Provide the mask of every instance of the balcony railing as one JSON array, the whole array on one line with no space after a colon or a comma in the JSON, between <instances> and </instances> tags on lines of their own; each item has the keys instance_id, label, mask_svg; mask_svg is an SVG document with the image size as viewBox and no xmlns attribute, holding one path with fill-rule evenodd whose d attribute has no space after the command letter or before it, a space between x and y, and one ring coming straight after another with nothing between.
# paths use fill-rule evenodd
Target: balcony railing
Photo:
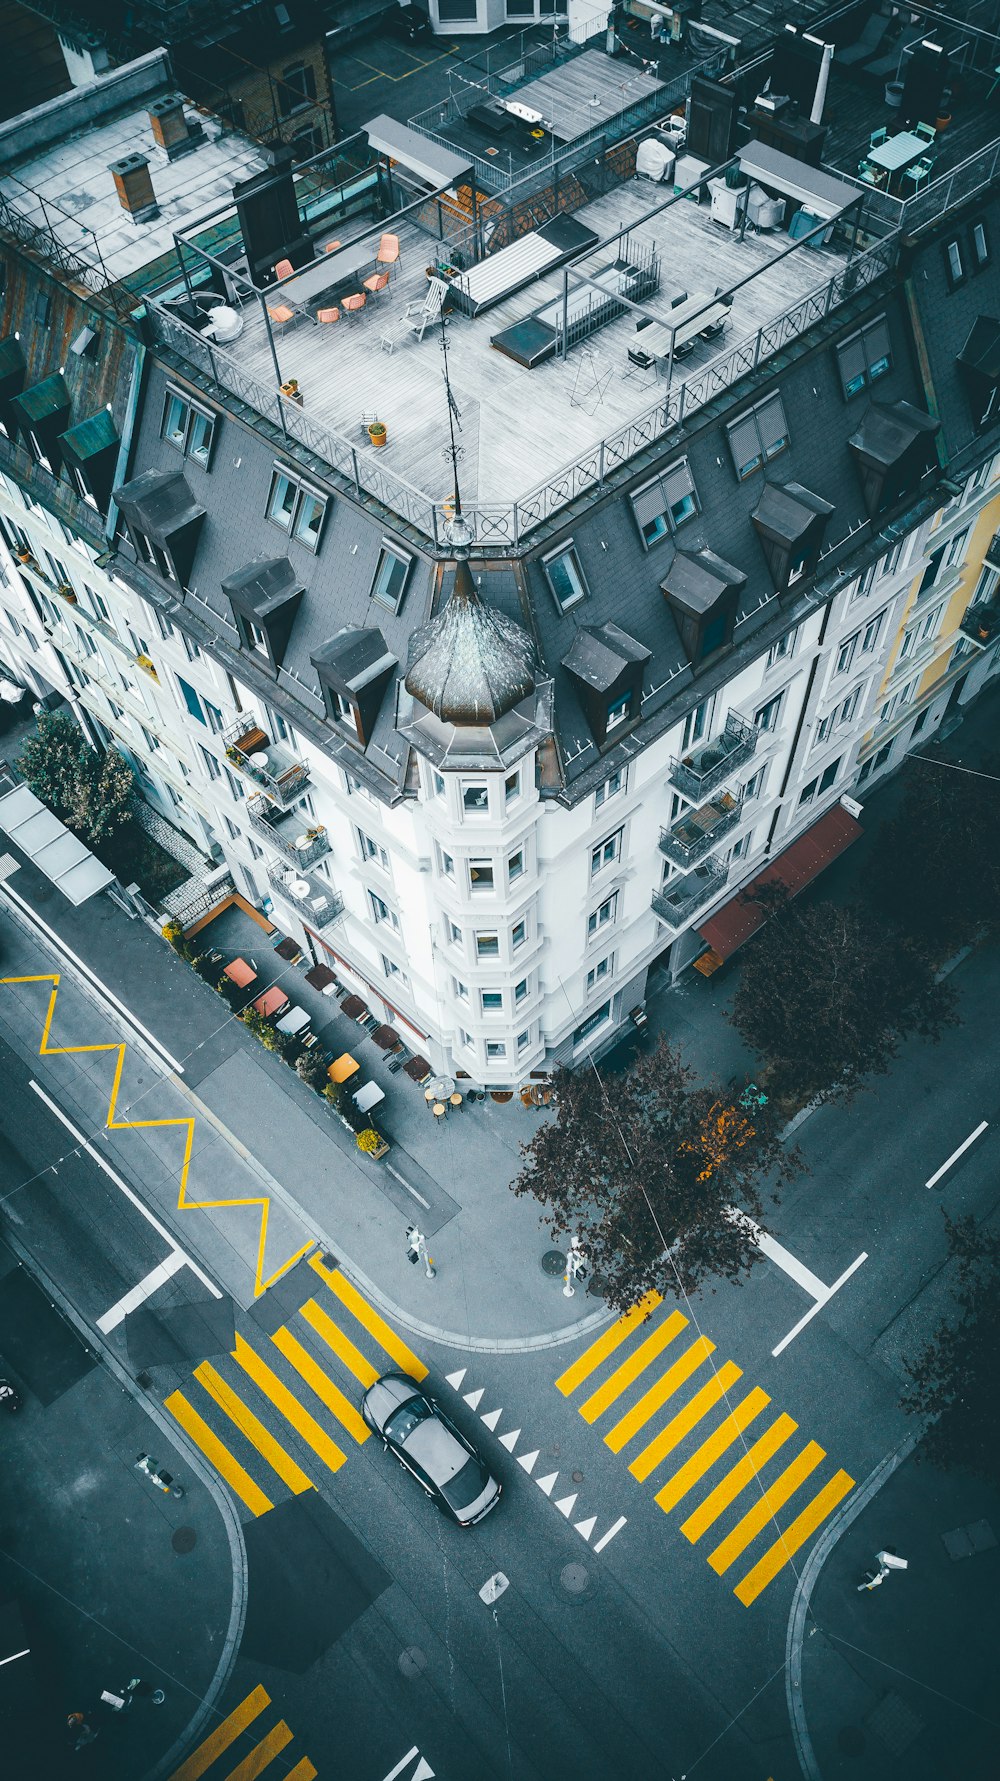
<instances>
[{"instance_id":1,"label":"balcony railing","mask_svg":"<svg viewBox=\"0 0 1000 1781\"><path fill-rule=\"evenodd\" d=\"M960 623L959 628L962 633L980 648L985 649L1000 638L1000 608L986 603L981 603L969 607Z\"/></svg>"},{"instance_id":2,"label":"balcony railing","mask_svg":"<svg viewBox=\"0 0 1000 1781\"><path fill-rule=\"evenodd\" d=\"M276 806L269 797L261 796L248 800L247 811L252 828L261 835L293 866L307 868L331 851L329 837L324 826L304 825L302 814Z\"/></svg>"},{"instance_id":3,"label":"balcony railing","mask_svg":"<svg viewBox=\"0 0 1000 1781\"><path fill-rule=\"evenodd\" d=\"M694 749L672 764L669 776L671 783L686 796L699 803L718 787L734 770L752 757L757 745L758 732L754 725L730 711L722 732L708 744Z\"/></svg>"},{"instance_id":4,"label":"balcony railing","mask_svg":"<svg viewBox=\"0 0 1000 1781\"><path fill-rule=\"evenodd\" d=\"M741 809L741 797L724 790L713 799L698 808L688 810L668 829L661 829L659 846L662 853L677 864L687 866L702 858L719 838L731 830L739 820Z\"/></svg>"},{"instance_id":5,"label":"balcony railing","mask_svg":"<svg viewBox=\"0 0 1000 1781\"><path fill-rule=\"evenodd\" d=\"M1000 529L993 536L984 555L984 566L1000 570Z\"/></svg>"},{"instance_id":6,"label":"balcony railing","mask_svg":"<svg viewBox=\"0 0 1000 1781\"><path fill-rule=\"evenodd\" d=\"M309 783L309 768L287 748L271 741L249 713L243 713L237 722L226 730L223 736L227 758L235 767L257 783L283 808L289 807L302 795Z\"/></svg>"},{"instance_id":7,"label":"balcony railing","mask_svg":"<svg viewBox=\"0 0 1000 1781\"><path fill-rule=\"evenodd\" d=\"M715 859L708 859L683 876L672 880L659 891L652 894L652 906L659 919L675 930L682 928L689 916L721 890L728 878L728 867Z\"/></svg>"},{"instance_id":8,"label":"balcony railing","mask_svg":"<svg viewBox=\"0 0 1000 1781\"><path fill-rule=\"evenodd\" d=\"M336 922L344 913L343 897L333 891L318 877L293 868L285 868L269 865L266 870L269 881L280 897L298 911L306 922L317 928L325 928Z\"/></svg>"}]
</instances>

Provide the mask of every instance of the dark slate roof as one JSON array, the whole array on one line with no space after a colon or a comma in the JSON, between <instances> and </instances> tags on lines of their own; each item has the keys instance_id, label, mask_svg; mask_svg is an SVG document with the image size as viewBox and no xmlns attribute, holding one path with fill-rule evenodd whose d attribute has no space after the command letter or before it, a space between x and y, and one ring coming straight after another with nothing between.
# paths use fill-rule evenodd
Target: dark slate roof
<instances>
[{"instance_id":1,"label":"dark slate roof","mask_svg":"<svg viewBox=\"0 0 1000 1781\"><path fill-rule=\"evenodd\" d=\"M581 627L562 665L579 680L602 692L608 691L619 678L624 667L630 662L647 662L651 652L611 621L599 628Z\"/></svg>"},{"instance_id":2,"label":"dark slate roof","mask_svg":"<svg viewBox=\"0 0 1000 1781\"><path fill-rule=\"evenodd\" d=\"M833 511L832 504L796 483L777 484L767 481L760 500L752 515L753 523L761 533L777 542L794 544L806 536L818 518L830 515Z\"/></svg>"},{"instance_id":3,"label":"dark slate roof","mask_svg":"<svg viewBox=\"0 0 1000 1781\"><path fill-rule=\"evenodd\" d=\"M203 515L205 510L196 499L183 473L176 469L162 474L150 469L116 491L116 500L125 513L158 542L162 542L175 532Z\"/></svg>"},{"instance_id":4,"label":"dark slate roof","mask_svg":"<svg viewBox=\"0 0 1000 1781\"><path fill-rule=\"evenodd\" d=\"M960 212L954 213L930 230L923 231L913 250L910 274L922 337L920 344L930 368L932 395L930 406L941 420L946 457L956 461L964 451L979 452L967 394L955 372L955 364L979 315L998 313L997 285L1000 250L1000 194L994 185L979 194ZM959 244L968 276L954 289L947 273L945 253L947 244L954 239ZM984 220L992 252L986 266L980 269L973 250L971 231L974 220ZM998 412L989 431L995 442L1000 421Z\"/></svg>"}]
</instances>

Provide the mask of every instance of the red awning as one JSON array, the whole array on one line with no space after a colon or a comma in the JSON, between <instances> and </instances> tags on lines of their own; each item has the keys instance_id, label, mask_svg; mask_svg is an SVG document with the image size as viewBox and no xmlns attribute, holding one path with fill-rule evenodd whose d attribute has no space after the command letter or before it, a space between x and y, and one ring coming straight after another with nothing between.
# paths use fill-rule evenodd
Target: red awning
<instances>
[{"instance_id":1,"label":"red awning","mask_svg":"<svg viewBox=\"0 0 1000 1781\"><path fill-rule=\"evenodd\" d=\"M753 896L760 886L780 881L792 896L797 895L863 832L861 825L839 804L826 813L735 897L699 927L700 934L724 962L763 924L766 915L758 905L742 900Z\"/></svg>"}]
</instances>

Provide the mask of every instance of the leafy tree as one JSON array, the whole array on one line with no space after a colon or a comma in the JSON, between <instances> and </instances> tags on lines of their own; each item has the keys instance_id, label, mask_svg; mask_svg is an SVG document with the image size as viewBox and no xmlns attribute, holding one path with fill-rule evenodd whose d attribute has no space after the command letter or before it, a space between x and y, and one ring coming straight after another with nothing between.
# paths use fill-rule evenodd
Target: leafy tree
<instances>
[{"instance_id":1,"label":"leafy tree","mask_svg":"<svg viewBox=\"0 0 1000 1781\"><path fill-rule=\"evenodd\" d=\"M954 1022L955 996L948 985L936 983L931 965L912 942L867 908L819 901L804 905L791 900L781 884L761 886L752 899L767 911L764 926L747 948L730 1019L743 1038L764 1059L768 1084L775 1094L800 1099L851 1099L870 1073L885 1074L903 1039L914 1033L937 1040L943 1027Z\"/></svg>"},{"instance_id":2,"label":"leafy tree","mask_svg":"<svg viewBox=\"0 0 1000 1781\"><path fill-rule=\"evenodd\" d=\"M913 1387L901 1400L905 1412L932 1419L923 1444L923 1456L944 1468L968 1468L995 1486L1000 1485L1000 1399L996 1384L1000 1359L1000 1234L985 1231L971 1215L953 1221L945 1214L949 1252L957 1264L954 1296L960 1315L957 1321L943 1320L914 1362L906 1367Z\"/></svg>"},{"instance_id":3,"label":"leafy tree","mask_svg":"<svg viewBox=\"0 0 1000 1781\"><path fill-rule=\"evenodd\" d=\"M965 771L939 760L914 759L906 765L902 800L897 815L882 827L875 839L865 885L868 896L938 957L1000 921L1000 776L1000 763L994 762L982 773Z\"/></svg>"},{"instance_id":4,"label":"leafy tree","mask_svg":"<svg viewBox=\"0 0 1000 1781\"><path fill-rule=\"evenodd\" d=\"M739 1213L760 1222L765 1180L775 1201L778 1187L801 1166L796 1154L785 1151L766 1109L746 1110L711 1087L698 1085L678 1053L662 1040L654 1052L641 1054L627 1073L603 1083L590 1071L557 1070L553 1080L554 1115L524 1148L524 1164L512 1187L516 1195L532 1195L545 1207L544 1220L555 1239L577 1232L590 1268L602 1278L607 1302L621 1310L635 1303L649 1290L695 1292L712 1277L737 1281L760 1258L751 1227Z\"/></svg>"},{"instance_id":5,"label":"leafy tree","mask_svg":"<svg viewBox=\"0 0 1000 1781\"><path fill-rule=\"evenodd\" d=\"M41 711L38 717L36 734L27 740L17 763L30 789L62 820L92 844L109 839L130 822L134 802L134 776L115 748L101 756L89 747L73 719L61 712Z\"/></svg>"}]
</instances>

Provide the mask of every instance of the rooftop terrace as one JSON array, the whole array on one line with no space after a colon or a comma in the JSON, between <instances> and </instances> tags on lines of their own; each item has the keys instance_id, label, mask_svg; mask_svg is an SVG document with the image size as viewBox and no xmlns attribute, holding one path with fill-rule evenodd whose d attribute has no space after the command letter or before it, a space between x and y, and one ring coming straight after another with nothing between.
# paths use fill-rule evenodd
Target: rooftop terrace
<instances>
[{"instance_id":1,"label":"rooftop terrace","mask_svg":"<svg viewBox=\"0 0 1000 1781\"><path fill-rule=\"evenodd\" d=\"M643 180L633 180L574 211L573 222L592 231L599 243L568 267L543 275L477 314L450 312L447 322L450 375L458 425L463 505L481 548L514 546L546 518L674 427L677 422L892 264L892 243L854 255L849 278L850 219L814 226L812 239L792 240L786 230L740 232L712 219L710 204L674 196ZM446 399L436 324L419 339L413 327L428 291L436 245L410 212L390 223L400 242L400 261L388 289L353 317L343 311L341 294L313 289L317 275L302 272L242 306L240 336L220 348L160 308L154 317L162 342L206 375L284 426L291 435L434 542L438 539L451 486ZM547 324L554 341L531 370L492 344L531 318ZM359 231L326 264L359 262L348 288L372 273L382 225ZM302 294L302 309L281 326L266 315ZM366 428L376 416L388 430L385 447L372 447ZM828 215L855 194L827 183ZM295 378L302 405L278 397L275 384ZM560 353L563 303L569 303L568 350ZM334 325L313 319L327 306L342 311ZM527 254L536 236L516 241L507 254ZM686 318L669 350L674 315ZM466 273L451 281L459 303ZM496 255L472 274L500 264ZM598 310L602 326L588 332Z\"/></svg>"}]
</instances>

